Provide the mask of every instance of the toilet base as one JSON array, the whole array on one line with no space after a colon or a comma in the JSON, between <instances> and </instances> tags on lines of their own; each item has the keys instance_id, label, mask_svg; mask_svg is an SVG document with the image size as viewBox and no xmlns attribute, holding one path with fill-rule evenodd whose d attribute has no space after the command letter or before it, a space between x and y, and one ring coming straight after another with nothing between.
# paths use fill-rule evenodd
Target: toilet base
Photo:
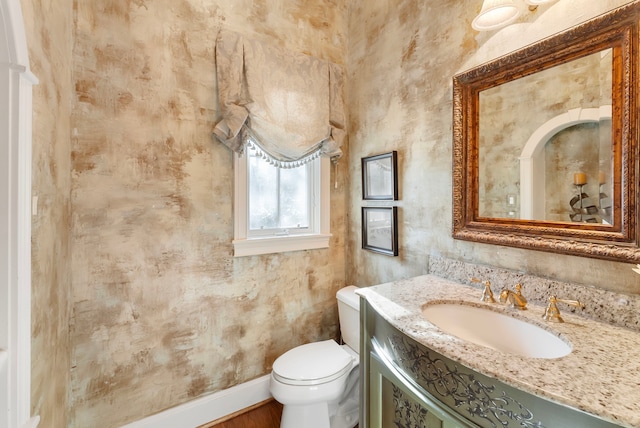
<instances>
[{"instance_id":1,"label":"toilet base","mask_svg":"<svg viewBox=\"0 0 640 428\"><path fill-rule=\"evenodd\" d=\"M307 405L284 405L281 421L280 428L298 428L302 427L309 428L330 428L329 414L327 402L325 402Z\"/></svg>"}]
</instances>

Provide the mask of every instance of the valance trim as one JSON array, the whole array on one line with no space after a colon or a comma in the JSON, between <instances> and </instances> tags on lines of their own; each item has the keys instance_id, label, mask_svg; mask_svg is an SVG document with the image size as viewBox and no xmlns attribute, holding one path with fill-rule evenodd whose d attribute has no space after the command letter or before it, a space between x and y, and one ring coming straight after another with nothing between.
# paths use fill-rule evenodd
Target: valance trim
<instances>
[{"instance_id":1,"label":"valance trim","mask_svg":"<svg viewBox=\"0 0 640 428\"><path fill-rule=\"evenodd\" d=\"M255 150L260 157L268 163L278 168L287 169L297 168L315 160L322 155L322 151L320 147L310 154L304 157L294 161L282 161L274 158L256 142L250 139L246 142L246 148Z\"/></svg>"}]
</instances>

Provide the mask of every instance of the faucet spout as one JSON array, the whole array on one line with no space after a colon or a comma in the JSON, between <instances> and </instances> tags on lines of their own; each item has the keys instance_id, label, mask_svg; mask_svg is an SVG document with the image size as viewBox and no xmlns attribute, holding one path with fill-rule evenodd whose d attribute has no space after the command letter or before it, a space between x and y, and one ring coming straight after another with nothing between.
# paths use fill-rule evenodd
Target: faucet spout
<instances>
[{"instance_id":1,"label":"faucet spout","mask_svg":"<svg viewBox=\"0 0 640 428\"><path fill-rule=\"evenodd\" d=\"M526 310L527 300L522 294L521 291L522 285L520 284L515 285L516 291L514 291L507 289L503 289L500 294L499 300L503 303L508 302L511 308L515 308L521 310Z\"/></svg>"}]
</instances>

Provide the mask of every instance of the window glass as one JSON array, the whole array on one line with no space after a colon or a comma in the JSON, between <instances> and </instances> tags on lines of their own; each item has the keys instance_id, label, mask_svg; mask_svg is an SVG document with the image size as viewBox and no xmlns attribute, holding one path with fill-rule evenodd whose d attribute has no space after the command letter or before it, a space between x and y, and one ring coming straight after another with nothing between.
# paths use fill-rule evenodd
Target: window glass
<instances>
[{"instance_id":1,"label":"window glass","mask_svg":"<svg viewBox=\"0 0 640 428\"><path fill-rule=\"evenodd\" d=\"M248 149L249 161L249 230L254 231L260 230L265 231L269 230L277 233L278 228L284 231L290 229L305 229L310 227L311 184L310 179L310 163L296 168L286 169L275 167L266 161L253 149Z\"/></svg>"}]
</instances>

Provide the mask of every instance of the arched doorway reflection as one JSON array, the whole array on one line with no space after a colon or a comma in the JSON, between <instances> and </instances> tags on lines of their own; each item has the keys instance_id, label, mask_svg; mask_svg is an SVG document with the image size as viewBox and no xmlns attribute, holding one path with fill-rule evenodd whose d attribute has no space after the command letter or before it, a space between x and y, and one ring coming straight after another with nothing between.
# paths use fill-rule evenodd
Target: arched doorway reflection
<instances>
[{"instance_id":1,"label":"arched doorway reflection","mask_svg":"<svg viewBox=\"0 0 640 428\"><path fill-rule=\"evenodd\" d=\"M553 136L566 129L580 124L591 123L599 123L605 120L611 121L612 105L605 105L598 108L578 108L570 110L549 120L532 133L524 147L519 158L520 164L520 218L527 220L549 220L546 211L546 202L547 186L545 178L547 166L545 156L545 147L547 143ZM562 221L570 221L568 217Z\"/></svg>"}]
</instances>

